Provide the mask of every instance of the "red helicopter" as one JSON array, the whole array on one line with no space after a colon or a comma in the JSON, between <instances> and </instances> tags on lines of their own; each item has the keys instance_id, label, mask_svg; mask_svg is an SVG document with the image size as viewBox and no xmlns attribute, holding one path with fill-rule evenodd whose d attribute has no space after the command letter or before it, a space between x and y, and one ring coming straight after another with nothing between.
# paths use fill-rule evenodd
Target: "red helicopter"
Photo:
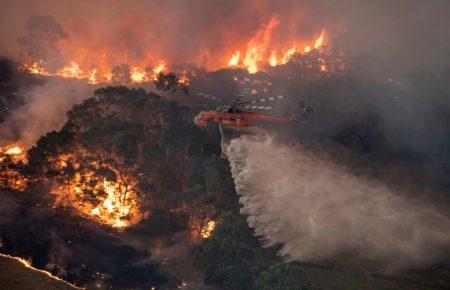
<instances>
[{"instance_id":1,"label":"red helicopter","mask_svg":"<svg viewBox=\"0 0 450 290\"><path fill-rule=\"evenodd\" d=\"M206 111L201 111L194 119L195 124L202 127L206 126L211 122L218 123L220 127L224 126L236 128L236 136L240 137L240 128L249 126L249 121L258 121L281 122L291 122L295 120L295 115L289 116L283 116L266 114L252 111L252 109L269 109L272 107L267 107L252 105L258 101L242 101L238 99L227 106L219 106L216 110ZM280 100L284 96L279 96Z\"/></svg>"}]
</instances>

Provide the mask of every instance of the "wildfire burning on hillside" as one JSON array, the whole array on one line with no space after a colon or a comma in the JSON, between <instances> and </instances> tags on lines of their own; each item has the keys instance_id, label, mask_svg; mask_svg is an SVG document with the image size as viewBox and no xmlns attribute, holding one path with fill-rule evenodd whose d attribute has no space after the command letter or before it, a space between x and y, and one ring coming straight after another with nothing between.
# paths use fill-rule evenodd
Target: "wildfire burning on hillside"
<instances>
[{"instance_id":1,"label":"wildfire burning on hillside","mask_svg":"<svg viewBox=\"0 0 450 290\"><path fill-rule=\"evenodd\" d=\"M55 67L53 60L34 56L30 58L34 61L24 64L19 68L35 74L47 76L55 76L65 78L83 79L92 84L118 83L127 84L139 84L155 80L160 72L166 73L170 70L179 74L188 81L189 74L179 60L171 60L169 56L158 56L150 49L145 52L143 57L131 60L125 50L122 55L112 48L92 49L88 50L84 47L77 47L64 32L64 28L52 18L48 19L43 19L58 28L58 32L52 31L48 33L56 34L53 38L60 39L51 44L59 50L66 62ZM240 67L252 74L265 69L269 66L276 66L285 64L292 60L294 55L305 55L315 51L322 52L326 49L328 37L325 29L316 32L311 39L299 39L295 36L288 36L280 35L276 28L284 28L277 15L272 15L267 23L263 23L249 39L231 39L223 45L224 49L219 56L217 52L213 54L208 53L208 64L204 65L196 57L184 60L185 63L193 63L198 67L202 67L208 70L215 70L229 67L233 68ZM197 51L198 55L203 55L204 51Z\"/></svg>"},{"instance_id":2,"label":"wildfire burning on hillside","mask_svg":"<svg viewBox=\"0 0 450 290\"><path fill-rule=\"evenodd\" d=\"M138 195L136 185L136 180L132 177L121 171L112 165L98 160L74 155L73 153L60 156L56 164L55 169L64 174L65 178L54 185L52 191L56 198L56 205L69 205L75 208L83 215L98 221L99 222L117 228L123 228L139 222L145 215L140 208Z\"/></svg>"},{"instance_id":3,"label":"wildfire burning on hillside","mask_svg":"<svg viewBox=\"0 0 450 290\"><path fill-rule=\"evenodd\" d=\"M55 197L55 206L70 206L74 208L82 215L115 228L123 228L135 224L147 215L141 209L135 178L118 169L114 165L102 160L79 153L80 154L64 154L54 160L52 170L57 177L51 182L52 192ZM21 164L26 162L26 156L22 147L15 145L0 148L0 187L21 191L27 187L28 179L20 171Z\"/></svg>"},{"instance_id":4,"label":"wildfire burning on hillside","mask_svg":"<svg viewBox=\"0 0 450 290\"><path fill-rule=\"evenodd\" d=\"M326 43L326 34L324 28L320 33L313 41L308 41L304 42L295 40L296 39L290 40L293 46L289 47L280 48L275 44L271 42L271 36L275 27L280 24L277 17L273 16L267 25L259 30L247 44L245 54L242 54L243 58L241 60L241 50L237 50L231 57L228 63L229 66L238 66L247 69L249 73L257 73L260 69L261 65L268 64L271 66L275 66L286 63L291 60L292 56L296 54L306 54L314 50L320 50Z\"/></svg>"},{"instance_id":5,"label":"wildfire burning on hillside","mask_svg":"<svg viewBox=\"0 0 450 290\"><path fill-rule=\"evenodd\" d=\"M8 146L0 147L0 186L4 188L8 188L14 190L20 191L24 189L27 183L27 179L18 172L18 168L20 167L23 162L26 162L26 156L24 150L24 148L16 144L12 144Z\"/></svg>"},{"instance_id":6,"label":"wildfire burning on hillside","mask_svg":"<svg viewBox=\"0 0 450 290\"><path fill-rule=\"evenodd\" d=\"M11 144L3 147L0 147L0 161L4 159L7 155L15 160L24 160L26 156L25 155L24 149L22 146L15 144Z\"/></svg>"}]
</instances>

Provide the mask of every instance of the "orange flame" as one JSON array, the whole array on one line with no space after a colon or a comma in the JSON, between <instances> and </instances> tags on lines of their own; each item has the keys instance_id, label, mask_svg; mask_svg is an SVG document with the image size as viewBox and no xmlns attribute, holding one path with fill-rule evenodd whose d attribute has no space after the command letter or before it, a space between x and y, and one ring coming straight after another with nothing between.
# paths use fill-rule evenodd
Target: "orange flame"
<instances>
[{"instance_id":1,"label":"orange flame","mask_svg":"<svg viewBox=\"0 0 450 290\"><path fill-rule=\"evenodd\" d=\"M216 226L216 222L212 220L210 220L201 228L200 235L203 239L209 238L212 234Z\"/></svg>"},{"instance_id":2,"label":"orange flame","mask_svg":"<svg viewBox=\"0 0 450 290\"><path fill-rule=\"evenodd\" d=\"M258 70L258 63L263 60L263 58L267 50L273 30L279 23L278 19L274 16L273 16L266 27L258 31L255 35L250 41L247 46L247 51L243 63L244 67L247 68L249 73L256 73Z\"/></svg>"},{"instance_id":3,"label":"orange flame","mask_svg":"<svg viewBox=\"0 0 450 290\"><path fill-rule=\"evenodd\" d=\"M56 198L56 204L70 205L76 209L83 215L93 219L101 223L117 228L123 228L134 224L141 220L145 215L140 209L138 202L138 196L136 190L137 185L135 179L129 176L126 176L114 167L108 166L109 170L113 171L118 179L116 181L106 180L99 180L96 174L96 170L101 165L96 161L91 161L89 167L78 171L71 177L60 185L56 185L52 191ZM64 171L69 165L74 168L80 169L80 165L76 160L77 156L67 154L59 157L59 161L55 169ZM90 198L84 199L85 192L90 192Z\"/></svg>"},{"instance_id":4,"label":"orange flame","mask_svg":"<svg viewBox=\"0 0 450 290\"><path fill-rule=\"evenodd\" d=\"M3 159L6 154L16 160L24 160L26 157L24 147L21 146L16 144L13 144L2 147L0 147L0 160L2 160Z\"/></svg>"},{"instance_id":5,"label":"orange flame","mask_svg":"<svg viewBox=\"0 0 450 290\"><path fill-rule=\"evenodd\" d=\"M240 51L236 51L232 56L229 62L228 63L229 66L238 66L240 57Z\"/></svg>"},{"instance_id":6,"label":"orange flame","mask_svg":"<svg viewBox=\"0 0 450 290\"><path fill-rule=\"evenodd\" d=\"M258 31L247 44L247 48L244 60L239 64L240 56L240 51L238 50L233 54L228 63L229 66L240 66L247 69L249 73L256 73L259 69L260 64L266 62L271 66L276 66L282 64L286 64L296 53L303 54L309 53L313 50L318 50L325 44L326 34L324 28L318 37L312 41L301 43L294 41L294 43L289 49L276 51L276 49L272 49L269 55L268 50L269 46L274 46L271 42L271 36L274 30L279 23L278 19L274 15L270 20L266 27L263 28ZM303 50L298 50L299 46ZM279 54L282 57L278 58Z\"/></svg>"},{"instance_id":7,"label":"orange flame","mask_svg":"<svg viewBox=\"0 0 450 290\"><path fill-rule=\"evenodd\" d=\"M65 49L73 55L70 62L59 69L50 72L46 67L46 63L42 60L31 64L25 64L22 68L32 73L49 76L82 79L92 84L110 83L114 80L119 82L118 78L113 78L114 67L121 64L126 64L129 68L129 79L122 80L136 85L154 80L159 73L170 69L171 64L165 59L156 57L150 53L144 54L143 59L129 61L127 54L115 54L107 46L94 51L88 51L84 48L73 48L69 46ZM272 16L267 23L256 31L251 38L243 43L242 47L231 46L224 50L224 54L206 62L216 64L214 69L220 68L217 63L227 66L244 68L250 73L255 73L266 65L275 66L285 64L290 61L295 54L307 54L315 50L321 50L323 46L327 44L327 37L325 29L320 30L320 34L309 40L287 39L281 43L274 43L272 37L280 23L278 16ZM149 71L149 67L154 68Z\"/></svg>"},{"instance_id":8,"label":"orange flame","mask_svg":"<svg viewBox=\"0 0 450 290\"><path fill-rule=\"evenodd\" d=\"M146 79L146 72L143 70L141 70L137 67L133 67L131 72L131 76L130 77L132 82L137 83L141 83L145 81Z\"/></svg>"},{"instance_id":9,"label":"orange flame","mask_svg":"<svg viewBox=\"0 0 450 290\"><path fill-rule=\"evenodd\" d=\"M276 66L278 64L277 55L276 51L274 49L271 53L269 60L269 64L272 66Z\"/></svg>"}]
</instances>

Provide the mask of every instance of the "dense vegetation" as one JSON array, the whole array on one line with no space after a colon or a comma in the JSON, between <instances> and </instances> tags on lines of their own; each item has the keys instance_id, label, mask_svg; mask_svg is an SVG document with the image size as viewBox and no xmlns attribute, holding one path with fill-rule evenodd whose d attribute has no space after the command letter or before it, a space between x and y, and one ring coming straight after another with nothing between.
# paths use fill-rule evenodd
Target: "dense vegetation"
<instances>
[{"instance_id":1,"label":"dense vegetation","mask_svg":"<svg viewBox=\"0 0 450 290\"><path fill-rule=\"evenodd\" d=\"M183 231L196 231L209 219L218 219L218 225L213 235L194 250L194 263L204 274L205 282L227 288L242 289L252 289L261 270L274 261L278 261L273 250L263 250L244 219L239 213L237 198L227 162L220 157L219 135L215 127L204 131L193 126L189 110L152 93L148 93L141 89L130 89L123 87L109 87L95 91L95 96L74 107L68 114L68 121L60 131L50 132L39 140L36 145L27 152L28 163L20 167L9 159L1 162L5 166L13 166L27 181L25 192L18 197L28 206L18 206L13 218L2 230L2 240L6 245L4 251L31 258L37 266L50 268L75 284L98 283L119 287L173 286L177 279L161 276L157 263L138 263L146 254L118 241L114 236L128 233L157 238ZM82 204L98 204L105 195L104 190L96 190L101 180L120 181L123 176L131 176L135 179L139 211L149 213L123 233L114 234L111 238L109 227L101 227L94 222L78 217L80 212L57 201L65 195L64 184L84 185L75 198ZM73 179L78 174L85 176L89 173L94 178L83 180ZM85 213L81 212L81 216L90 217ZM50 209L56 205L57 210Z\"/></svg>"},{"instance_id":2,"label":"dense vegetation","mask_svg":"<svg viewBox=\"0 0 450 290\"><path fill-rule=\"evenodd\" d=\"M200 129L192 125L193 109L144 90L121 87L107 87L96 90L95 95L68 111L68 120L62 129L45 134L27 154L27 163L17 162L7 157L0 160L0 178L4 206L0 206L2 251L31 259L36 266L48 269L78 285L100 285L105 288L174 289L183 281L165 263L152 258L153 240L171 244L189 244L188 258L194 266L192 280L201 280L220 289L321 289L322 275L337 276L332 272L320 272L323 267L333 268L333 264L311 266L299 263L282 263L276 255L276 248L263 249L241 213L228 162L220 157L220 140L217 128ZM437 75L415 72L405 86L409 92L379 80L367 82L364 78L344 72L322 78L298 80L299 67L289 64L271 80L278 89L283 88L293 96L290 106L295 106L298 100L306 100L315 110L307 125L300 122L289 128L288 138L296 138L331 149L344 148L344 159L349 151L355 159L361 158L357 168L380 177L392 162L402 161L403 169L396 168L396 174L404 172L413 186L434 187L440 190L448 189L448 178L442 177L449 172L449 121L448 98L450 91L447 72ZM208 89L233 93L236 89L233 77L236 72L225 70L207 74L204 79L193 80L193 86L202 84ZM3 107L20 105L21 99L17 97L18 86L11 82L17 77L7 74L1 83L2 97ZM116 207L102 219L95 211L106 212L104 204L109 192L105 182L114 184L119 193L118 204L125 206L126 212ZM190 233L197 233L210 220L216 221L217 225L211 236L202 240L197 236L192 243ZM432 176L421 184L413 178L428 170ZM416 121L416 114L423 111L421 126L410 126L409 122ZM17 180L24 180L25 186L19 189L14 186ZM293 73L291 82L279 76ZM408 111L408 118L394 118ZM345 281L355 280L353 272ZM149 242L145 247L138 246L142 241ZM120 225L118 230L110 226Z\"/></svg>"}]
</instances>

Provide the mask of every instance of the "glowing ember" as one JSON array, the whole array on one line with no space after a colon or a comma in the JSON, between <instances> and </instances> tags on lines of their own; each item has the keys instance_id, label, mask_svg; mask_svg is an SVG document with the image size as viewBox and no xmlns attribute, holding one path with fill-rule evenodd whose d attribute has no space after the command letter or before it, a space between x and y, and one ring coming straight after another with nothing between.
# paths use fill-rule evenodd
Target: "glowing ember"
<instances>
[{"instance_id":1,"label":"glowing ember","mask_svg":"<svg viewBox=\"0 0 450 290\"><path fill-rule=\"evenodd\" d=\"M0 253L0 256L3 257L11 259L17 261L23 265L27 268L31 269L32 271L40 273L45 275L53 279L63 283L71 287L78 289L86 289L84 288L78 287L56 276L49 272L44 270L38 269L32 266L31 261L22 258Z\"/></svg>"},{"instance_id":2,"label":"glowing ember","mask_svg":"<svg viewBox=\"0 0 450 290\"><path fill-rule=\"evenodd\" d=\"M201 229L200 234L203 239L209 238L212 234L216 226L216 222L212 220L209 220Z\"/></svg>"}]
</instances>

